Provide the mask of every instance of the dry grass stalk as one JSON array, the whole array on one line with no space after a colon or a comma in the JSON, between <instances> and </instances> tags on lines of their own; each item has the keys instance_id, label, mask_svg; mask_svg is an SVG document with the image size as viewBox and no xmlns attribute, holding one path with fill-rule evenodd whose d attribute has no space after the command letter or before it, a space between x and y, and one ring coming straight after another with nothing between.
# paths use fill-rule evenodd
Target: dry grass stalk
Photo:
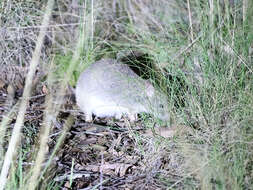
<instances>
[{"instance_id":1,"label":"dry grass stalk","mask_svg":"<svg viewBox=\"0 0 253 190\"><path fill-rule=\"evenodd\" d=\"M38 177L40 174L41 170L41 166L44 160L44 157L46 153L46 149L45 149L48 138L49 135L52 118L54 118L58 115L59 111L59 106L61 106L63 102L63 96L62 96L65 92L66 87L70 79L74 69L79 60L81 51L83 48L84 41L85 37L84 33L81 33L79 40L78 40L76 48L65 77L64 78L61 86L59 91L57 95L58 99L57 105L53 109L52 104L53 102L52 97L49 97L48 101L46 101L47 109L45 112L44 131L45 132L41 134L40 148L36 159L35 166L33 169L32 176L29 185L29 189L33 189L37 186L38 182L39 182ZM72 119L70 118L68 119L71 121L66 122L66 126L64 129L63 136L60 137L64 137L67 131L70 127L69 122L71 123ZM54 152L56 152L57 148L59 148L60 144L59 143ZM93 28L93 26L93 21L91 21L91 24ZM93 8L93 0L92 3L91 8ZM60 138L60 139L62 143L63 138ZM93 15L90 17L93 18ZM46 171L44 170L43 174ZM85 20L85 16L84 14L84 18ZM93 29L91 30L93 33ZM50 85L50 80L49 83ZM92 13L93 14L93 10Z\"/></svg>"},{"instance_id":2,"label":"dry grass stalk","mask_svg":"<svg viewBox=\"0 0 253 190\"><path fill-rule=\"evenodd\" d=\"M56 142L56 144L53 151L52 152L45 166L45 167L41 173L40 178L36 181L39 183L42 179L49 168L51 163L52 163L52 161L58 150L59 150L63 143L67 133L71 127L74 121L74 118L71 114L67 119L65 123L64 124L62 132L61 130L61 135L59 137ZM46 175L49 176L53 174L51 174ZM45 186L47 185L43 184L41 185L45 185Z\"/></svg>"},{"instance_id":3,"label":"dry grass stalk","mask_svg":"<svg viewBox=\"0 0 253 190\"><path fill-rule=\"evenodd\" d=\"M43 124L41 128L41 132L40 139L39 149L34 166L32 169L32 175L29 181L28 189L35 189L38 183L38 178L41 172L41 170L42 164L45 158L45 156L47 152L47 148L46 148L53 119L57 116L54 111L53 104L53 98L52 94L49 94L46 98L45 104L46 108L46 109L44 112L44 116L45 118ZM52 73L49 73L48 78L48 82L49 86L51 84L52 86Z\"/></svg>"},{"instance_id":4,"label":"dry grass stalk","mask_svg":"<svg viewBox=\"0 0 253 190\"><path fill-rule=\"evenodd\" d=\"M2 166L2 163L3 159L2 155L4 155L4 149L3 145L5 137L6 131L6 126L10 124L8 123L15 117L15 113L18 107L20 102L18 102L18 103L14 105L11 109L12 110L9 110L8 114L4 115L0 125L0 157L1 155L0 160L0 166Z\"/></svg>"},{"instance_id":5,"label":"dry grass stalk","mask_svg":"<svg viewBox=\"0 0 253 190\"><path fill-rule=\"evenodd\" d=\"M194 40L193 30L192 21L192 15L191 11L190 4L189 0L187 0L188 12L189 20L190 32L191 42L195 41Z\"/></svg>"},{"instance_id":6,"label":"dry grass stalk","mask_svg":"<svg viewBox=\"0 0 253 190\"><path fill-rule=\"evenodd\" d=\"M243 0L243 23L245 23L247 12L248 0Z\"/></svg>"},{"instance_id":7,"label":"dry grass stalk","mask_svg":"<svg viewBox=\"0 0 253 190\"><path fill-rule=\"evenodd\" d=\"M46 30L42 29L41 28L38 38L33 56L31 61L29 70L28 74L26 78L25 86L23 96L23 98L20 105L19 111L9 144L7 152L6 152L4 161L0 177L0 190L4 189L5 185L7 181L7 177L9 170L15 151L20 139L21 131L24 121L24 117L27 106L32 86L32 84L36 69L39 62L40 55L45 35L46 35ZM48 25L51 14L51 12L54 2L53 0L49 0L47 5L46 12L43 19L42 25L46 27L44 27L45 29Z\"/></svg>"}]
</instances>

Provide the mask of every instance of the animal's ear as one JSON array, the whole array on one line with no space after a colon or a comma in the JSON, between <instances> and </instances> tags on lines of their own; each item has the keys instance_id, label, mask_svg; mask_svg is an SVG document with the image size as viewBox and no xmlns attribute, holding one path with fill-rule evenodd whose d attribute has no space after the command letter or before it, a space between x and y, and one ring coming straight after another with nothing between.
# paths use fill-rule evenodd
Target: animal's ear
<instances>
[{"instance_id":1,"label":"animal's ear","mask_svg":"<svg viewBox=\"0 0 253 190\"><path fill-rule=\"evenodd\" d=\"M146 94L150 97L152 97L154 95L155 91L155 90L152 84L148 82L147 81L145 85L146 89L145 87Z\"/></svg>"}]
</instances>

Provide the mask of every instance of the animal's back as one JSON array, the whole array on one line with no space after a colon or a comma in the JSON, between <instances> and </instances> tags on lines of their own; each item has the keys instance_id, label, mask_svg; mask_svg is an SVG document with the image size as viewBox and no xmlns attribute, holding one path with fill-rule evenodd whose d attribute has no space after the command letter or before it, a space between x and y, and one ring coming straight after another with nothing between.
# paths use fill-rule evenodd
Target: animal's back
<instances>
[{"instance_id":1,"label":"animal's back","mask_svg":"<svg viewBox=\"0 0 253 190\"><path fill-rule=\"evenodd\" d=\"M103 59L96 62L87 68L81 75L78 81L76 91L77 97L77 101L80 107L83 107L88 110L92 107L107 106L120 106L127 107L132 106L138 101L144 101L144 95L145 81L136 74L126 65L118 63L114 60L110 59Z\"/></svg>"},{"instance_id":2,"label":"animal's back","mask_svg":"<svg viewBox=\"0 0 253 190\"><path fill-rule=\"evenodd\" d=\"M156 91L149 81L143 79L136 74L126 65L116 62L116 60L108 59L102 59L88 67L80 76L77 83L76 92L76 97L77 103L81 109L85 112L87 120L92 120L92 114L99 116L114 116L119 118L124 113L131 118L142 112L150 113L164 120L168 119L168 114L167 97L157 89Z\"/></svg>"}]
</instances>

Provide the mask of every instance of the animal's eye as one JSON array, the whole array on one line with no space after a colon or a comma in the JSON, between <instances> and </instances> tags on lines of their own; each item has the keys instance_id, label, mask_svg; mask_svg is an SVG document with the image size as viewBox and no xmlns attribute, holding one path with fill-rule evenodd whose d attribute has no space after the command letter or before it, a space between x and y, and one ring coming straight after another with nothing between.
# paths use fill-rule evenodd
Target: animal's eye
<instances>
[{"instance_id":1,"label":"animal's eye","mask_svg":"<svg viewBox=\"0 0 253 190\"><path fill-rule=\"evenodd\" d=\"M164 108L164 105L160 104L159 107L160 108Z\"/></svg>"}]
</instances>

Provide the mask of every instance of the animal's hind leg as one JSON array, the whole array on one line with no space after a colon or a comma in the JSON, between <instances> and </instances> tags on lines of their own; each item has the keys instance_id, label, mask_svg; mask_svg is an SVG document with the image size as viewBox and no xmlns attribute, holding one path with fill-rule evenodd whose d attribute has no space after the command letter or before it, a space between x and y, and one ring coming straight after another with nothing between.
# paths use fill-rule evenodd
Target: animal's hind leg
<instances>
[{"instance_id":1,"label":"animal's hind leg","mask_svg":"<svg viewBox=\"0 0 253 190\"><path fill-rule=\"evenodd\" d=\"M128 114L128 115L130 122L134 122L138 120L138 116L135 112L134 114Z\"/></svg>"}]
</instances>

